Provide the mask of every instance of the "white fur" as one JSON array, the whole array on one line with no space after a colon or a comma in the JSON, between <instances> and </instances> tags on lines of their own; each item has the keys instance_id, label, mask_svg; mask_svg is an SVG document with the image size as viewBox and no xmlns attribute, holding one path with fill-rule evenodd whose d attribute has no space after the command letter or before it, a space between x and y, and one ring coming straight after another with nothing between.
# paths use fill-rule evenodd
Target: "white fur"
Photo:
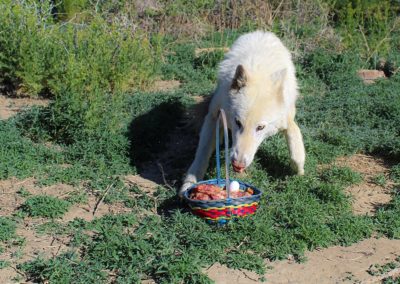
<instances>
[{"instance_id":1,"label":"white fur","mask_svg":"<svg viewBox=\"0 0 400 284\"><path fill-rule=\"evenodd\" d=\"M222 87L224 87L226 92L232 81L236 68L239 64L243 65L246 71L253 74L266 77L270 74L280 71L287 68L287 77L285 81L285 89L284 94L287 107L293 105L297 97L297 84L295 74L295 68L292 62L290 53L277 36L270 32L255 31L255 32L246 34L239 37L234 43L219 66L218 84Z\"/></svg>"},{"instance_id":2,"label":"white fur","mask_svg":"<svg viewBox=\"0 0 400 284\"><path fill-rule=\"evenodd\" d=\"M207 168L209 159L215 147L215 131L217 115L220 108L224 109L227 115L229 127L232 133L232 144L231 157L240 168L244 168L250 165L259 146L263 140L280 131L285 132L293 166L301 176L304 172L305 152L301 132L294 120L295 114L295 103L298 96L297 85L294 66L292 62L290 53L278 38L273 33L257 31L240 36L233 45L219 66L218 83L209 107L209 112L205 118L200 135L200 139L195 158L184 180L180 193L181 194L191 185L202 179ZM240 71L238 65L243 67ZM241 128L236 121L240 122ZM232 82L237 82L236 86Z\"/></svg>"}]
</instances>

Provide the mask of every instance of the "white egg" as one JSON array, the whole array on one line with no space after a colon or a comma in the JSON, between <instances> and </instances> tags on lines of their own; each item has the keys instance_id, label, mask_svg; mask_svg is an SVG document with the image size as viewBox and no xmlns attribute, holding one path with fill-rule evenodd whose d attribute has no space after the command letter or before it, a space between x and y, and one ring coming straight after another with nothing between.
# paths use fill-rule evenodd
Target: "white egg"
<instances>
[{"instance_id":1,"label":"white egg","mask_svg":"<svg viewBox=\"0 0 400 284\"><path fill-rule=\"evenodd\" d=\"M235 192L239 191L239 187L240 188L239 182L235 181L231 181L230 184L229 188L231 192Z\"/></svg>"}]
</instances>

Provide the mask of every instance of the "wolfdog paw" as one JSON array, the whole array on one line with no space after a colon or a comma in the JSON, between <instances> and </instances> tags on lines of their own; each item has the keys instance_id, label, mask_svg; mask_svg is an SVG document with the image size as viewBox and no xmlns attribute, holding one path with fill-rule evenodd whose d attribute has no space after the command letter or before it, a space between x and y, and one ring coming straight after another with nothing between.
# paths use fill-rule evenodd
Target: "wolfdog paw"
<instances>
[{"instance_id":1,"label":"wolfdog paw","mask_svg":"<svg viewBox=\"0 0 400 284\"><path fill-rule=\"evenodd\" d=\"M297 175L299 176L303 176L304 174L304 169L302 168L297 170Z\"/></svg>"},{"instance_id":2,"label":"wolfdog paw","mask_svg":"<svg viewBox=\"0 0 400 284\"><path fill-rule=\"evenodd\" d=\"M193 181L189 180L191 181L189 181L185 180L178 193L178 196L181 198L183 198L183 195L185 191L195 183L197 182Z\"/></svg>"},{"instance_id":3,"label":"wolfdog paw","mask_svg":"<svg viewBox=\"0 0 400 284\"><path fill-rule=\"evenodd\" d=\"M303 176L304 174L304 166L299 163L296 162L292 160L290 164L290 165L292 169L292 170L296 172L298 176Z\"/></svg>"}]
</instances>

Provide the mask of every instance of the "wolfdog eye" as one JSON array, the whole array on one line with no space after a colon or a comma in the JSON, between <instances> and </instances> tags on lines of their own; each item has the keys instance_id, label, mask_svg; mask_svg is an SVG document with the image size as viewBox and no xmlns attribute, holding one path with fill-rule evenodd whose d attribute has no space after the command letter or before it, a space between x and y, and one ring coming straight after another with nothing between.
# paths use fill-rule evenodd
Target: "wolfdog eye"
<instances>
[{"instance_id":1,"label":"wolfdog eye","mask_svg":"<svg viewBox=\"0 0 400 284\"><path fill-rule=\"evenodd\" d=\"M264 129L265 127L265 125L259 125L258 127L257 125L256 131L260 131Z\"/></svg>"},{"instance_id":2,"label":"wolfdog eye","mask_svg":"<svg viewBox=\"0 0 400 284\"><path fill-rule=\"evenodd\" d=\"M239 129L243 128L242 127L242 125L240 121L239 121L236 117L235 122Z\"/></svg>"}]
</instances>

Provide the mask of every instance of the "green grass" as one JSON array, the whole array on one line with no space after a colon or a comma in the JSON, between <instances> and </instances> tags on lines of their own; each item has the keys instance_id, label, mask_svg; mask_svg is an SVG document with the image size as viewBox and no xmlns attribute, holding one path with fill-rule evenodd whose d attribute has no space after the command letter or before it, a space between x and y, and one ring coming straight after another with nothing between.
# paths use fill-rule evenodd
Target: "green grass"
<instances>
[{"instance_id":1,"label":"green grass","mask_svg":"<svg viewBox=\"0 0 400 284\"><path fill-rule=\"evenodd\" d=\"M17 195L18 193L21 197L25 198L30 196L31 194L30 192L23 187L22 187L17 191Z\"/></svg>"},{"instance_id":2,"label":"green grass","mask_svg":"<svg viewBox=\"0 0 400 284\"><path fill-rule=\"evenodd\" d=\"M71 204L67 201L54 197L46 195L37 195L28 198L21 206L20 209L24 214L25 212L28 216L35 217L56 218L61 217L67 212Z\"/></svg>"},{"instance_id":3,"label":"green grass","mask_svg":"<svg viewBox=\"0 0 400 284\"><path fill-rule=\"evenodd\" d=\"M41 283L45 282L65 284L70 283L105 283L106 273L99 268L95 263L88 265L79 260L74 253L66 253L49 261L39 258L32 262L21 265L18 268L28 274L30 280Z\"/></svg>"},{"instance_id":4,"label":"green grass","mask_svg":"<svg viewBox=\"0 0 400 284\"><path fill-rule=\"evenodd\" d=\"M0 240L1 242L11 240L9 239L13 239L16 235L16 224L14 221L7 217L0 217Z\"/></svg>"},{"instance_id":5,"label":"green grass","mask_svg":"<svg viewBox=\"0 0 400 284\"><path fill-rule=\"evenodd\" d=\"M68 181L66 172L74 168L81 169L84 161L92 161L91 170L77 171L74 180L89 178L88 187L101 191L112 185L107 202L121 201L133 210L133 215L106 216L89 223L82 220L76 220L66 225L50 223L37 229L42 233L53 234L66 234L72 237L70 248L82 248L81 253L72 255L76 260L72 268L66 265L71 255L64 255L52 260L38 259L21 266L28 275L39 282L50 279L70 280L70 275L78 272L88 279L98 276L98 281L106 281L107 277L97 271L109 271L115 276L118 283L132 283L149 277L160 283L209 283L209 279L200 270L216 262L238 269L250 269L262 275L265 271L263 259L284 259L290 253L299 261L304 261L304 251L334 245L348 245L368 237L375 231L393 238L398 238L400 225L398 221L399 207L397 194L390 204L379 210L375 217L354 216L351 211L350 199L344 192L344 187L361 182L361 176L348 168L338 167L329 167L323 170L316 170L317 164L328 163L338 156L361 152L388 156L398 160L399 154L397 125L400 121L400 105L396 91L400 84L399 77L392 77L389 82L382 81L370 86L365 86L351 73L342 74L341 68L331 67L330 79L323 79L323 83L328 92L323 96L313 93L305 95L299 102L298 121L303 130L308 157L306 167L307 175L303 177L293 176L289 166L288 151L283 136L276 136L263 143L255 162L249 170L248 181L263 189L264 194L259 211L254 217L239 221L223 228L210 226L190 213L185 206L176 200L174 191L162 188L149 196L136 187L124 187L118 177L113 175L119 171L98 167L99 162L94 160L108 152L111 158L118 150L95 139L92 145L85 140L80 143L64 146L59 155L71 164L70 168L62 169L63 181ZM146 160L163 151L169 127L177 124L190 99L179 93L173 94L153 94L135 93L128 101L125 108L133 119L126 120L127 138L131 145L125 144L125 156L120 154L112 161L122 168ZM391 177L398 182L398 167L393 167ZM309 75L320 70L308 69ZM333 84L340 77L342 85ZM213 177L214 171L211 167L208 175ZM100 173L107 173L107 178L101 177ZM71 156L69 151L80 154Z\"/></svg>"},{"instance_id":6,"label":"green grass","mask_svg":"<svg viewBox=\"0 0 400 284\"><path fill-rule=\"evenodd\" d=\"M163 13L148 6L141 16L134 14L131 6L104 1L94 8L90 1L82 1L74 8L68 0L59 1L63 15L40 14L38 9L28 6L25 1L0 0L2 22L9 32L0 34L0 73L7 88L22 88L28 95L45 94L52 96L53 100L48 106L31 108L11 119L0 122L0 179L35 177L39 186L62 182L81 188L63 200L48 196L30 195L22 187L17 194L26 199L16 215L22 218L29 216L50 218L49 222L36 226L36 233L70 237L69 251L49 259L38 257L17 267L32 281L42 283L138 283L143 279L153 279L158 283L211 283L202 270L217 262L235 269L247 269L257 272L262 280L265 270L264 259L284 259L290 254L298 261L304 261L304 251L336 245L348 245L371 236L375 231L390 238L400 238L400 165L400 95L400 72L395 73L400 53L396 40L400 37L396 29L379 45L388 29L395 23L395 16L385 10L388 0L379 8L374 1L365 5L356 1L350 6L305 0L302 6L287 2L288 15L279 10L279 21L270 26L293 50L302 95L298 102L297 120L302 130L307 154L305 177L296 177L290 168L289 153L283 136L277 135L262 144L245 180L262 189L264 193L258 212L251 218L237 221L224 227L215 227L192 215L186 206L178 201L174 189L159 187L154 193L147 193L140 187L123 185L122 176L139 172L144 162L153 162L165 151L170 131L177 128L186 111L193 105L192 95L209 96L216 84L217 65L224 55L218 50L195 56L196 48L229 46L243 32L262 26L263 15L245 13L246 7L233 7L207 0L192 4L180 1L166 1ZM317 165L328 164L338 157L361 152L390 159L398 164L391 168L390 177L395 183L392 202L378 209L376 216L356 216L352 213L350 197L344 191L345 187L362 182L362 176L348 168L334 166L321 169ZM66 224L55 220L63 215L72 203L86 203L88 191L100 198L108 188L104 203L121 202L132 211L127 214L107 215L89 222L78 218ZM392 77L365 86L355 74L359 68L376 68L380 55L386 59L385 72ZM180 80L181 86L177 91L150 93L139 90L156 78ZM0 241L19 241L15 234L16 224L10 217L0 217ZM359 29L370 29L371 45L365 52L359 49L364 44L358 31L348 31L354 24ZM203 32L197 30L188 35L184 25L187 19L205 24ZM168 35L158 29L159 23L176 24L177 30ZM212 160L206 177L215 177L215 165ZM243 15L238 23L230 22L229 14ZM384 185L386 177L376 176L375 183ZM182 164L182 157L177 155L172 164ZM135 33L130 21L141 23ZM344 35L344 42L337 42L338 35ZM213 23L217 18L227 20L222 23ZM26 17L27 25L18 25ZM366 20L371 11L377 14ZM292 15L302 14L303 20ZM342 26L338 19L350 26ZM26 32L30 27L32 36Z\"/></svg>"},{"instance_id":7,"label":"green grass","mask_svg":"<svg viewBox=\"0 0 400 284\"><path fill-rule=\"evenodd\" d=\"M388 277L388 278L383 279L382 283L385 284L398 284L400 283L400 279L398 277L396 278L392 277Z\"/></svg>"},{"instance_id":8,"label":"green grass","mask_svg":"<svg viewBox=\"0 0 400 284\"><path fill-rule=\"evenodd\" d=\"M383 186L385 186L386 182L387 182L384 174L379 174L377 175L373 178L373 182L378 185Z\"/></svg>"},{"instance_id":9,"label":"green grass","mask_svg":"<svg viewBox=\"0 0 400 284\"><path fill-rule=\"evenodd\" d=\"M107 275L98 271L110 271L119 283L130 283L151 277L160 283L209 283L209 279L200 270L218 261L232 268L254 270L262 276L265 271L263 259L281 259L290 254L300 261L304 260L304 251L338 244L348 245L368 237L376 230L389 237L398 238L400 225L397 217L399 213L398 198L396 193L392 202L378 211L376 217L354 216L351 211L350 198L344 194L344 187L361 182L361 176L347 168L333 167L318 171L315 166L322 163L328 163L338 156L360 152L384 155L397 159L399 154L397 125L400 121L400 106L396 92L400 84L399 77L392 77L389 82L379 82L371 86L365 86L351 73L342 74L341 68L332 69L331 79L324 79L323 84L329 92L322 96L313 93L305 95L299 102L298 120L303 130L308 157L306 167L307 175L303 177L293 176L289 166L288 150L283 137L276 136L263 143L255 162L249 170L248 181L263 189L264 194L259 211L254 217L239 221L223 228L212 227L193 215L175 199L175 192L167 189L161 189L149 196L136 187L124 187L116 174L125 173L121 169L127 169L141 161L145 161L163 151L169 127L178 123L182 113L190 103L190 99L181 93L171 94L155 94L135 93L128 99L125 109L132 119L126 119L126 134L110 135L103 140L90 138L68 145L61 145L62 150L54 153L59 161L48 158L44 161L49 164L68 163L70 167L47 171L43 166L27 168L27 172L45 171L48 176L42 182L90 180L86 185L100 193L111 185L112 189L107 197L107 202L121 201L133 210L134 215L105 216L90 223L78 219L66 225L50 223L37 229L43 234L66 234L72 237L70 248L81 248L81 253L62 255L52 260L38 259L20 266L31 278L40 281L59 279L60 283L71 281L71 275L81 272L83 279L106 281ZM54 208L42 209L43 203L30 202L28 213L52 218L63 213L53 213ZM106 142L117 138L131 143L121 143L123 151ZM397 167L393 167L391 175L397 181ZM338 80L335 76L342 78L342 86L331 83ZM23 137L18 130L10 127L10 131ZM34 144L25 138L25 142L39 148L41 144ZM68 266L72 256L74 260L73 266ZM207 175L212 176L214 171L212 167ZM309 69L310 75L319 70ZM33 162L38 155L31 154ZM25 151L32 151L32 147L27 147ZM13 124L13 120L4 123ZM94 235L87 232L94 231Z\"/></svg>"},{"instance_id":10,"label":"green grass","mask_svg":"<svg viewBox=\"0 0 400 284\"><path fill-rule=\"evenodd\" d=\"M3 269L9 267L10 263L9 261L1 260L0 261L0 269Z\"/></svg>"},{"instance_id":11,"label":"green grass","mask_svg":"<svg viewBox=\"0 0 400 284\"><path fill-rule=\"evenodd\" d=\"M267 190L258 213L251 219L242 220L222 228L210 226L184 209L160 212L161 216L150 214L105 216L90 223L78 220L72 221L63 230L56 225L49 224L50 232L59 231L72 235L73 239L71 246L85 247L84 252L80 256L82 261L89 266L93 261L103 269L117 273L117 280L126 283L134 280L150 277L161 283L174 283L182 281L186 283L209 283L207 279L201 272L201 268L205 268L215 262L219 262L233 268L251 269L262 275L265 271L263 258L280 259L292 254L301 261L305 249L313 249L334 244L350 244L369 236L374 228L369 218L352 216L347 198L338 198L334 196L318 196L319 189L329 185L317 177L305 179L294 177L280 182L279 189L273 187ZM175 193L164 188L151 196L162 210L165 204L171 207L171 199L175 200ZM46 279L53 279L59 272L53 268L54 262L42 261L43 267L37 266L35 262L28 264L35 267L31 273L49 272ZM139 212L146 212L147 204L139 201L135 205ZM89 230L96 232L93 237L85 236Z\"/></svg>"}]
</instances>

